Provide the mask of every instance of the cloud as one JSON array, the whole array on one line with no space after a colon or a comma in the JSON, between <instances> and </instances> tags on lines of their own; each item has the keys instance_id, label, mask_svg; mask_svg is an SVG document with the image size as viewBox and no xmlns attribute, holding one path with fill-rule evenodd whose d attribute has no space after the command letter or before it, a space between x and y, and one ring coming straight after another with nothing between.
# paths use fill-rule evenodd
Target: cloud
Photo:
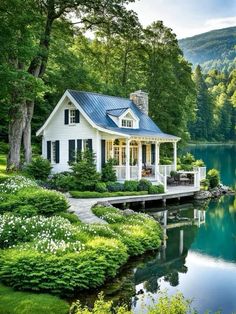
<instances>
[{"instance_id":1,"label":"cloud","mask_svg":"<svg viewBox=\"0 0 236 314\"><path fill-rule=\"evenodd\" d=\"M236 26L236 16L231 16L233 17L216 18L207 20L205 23L206 27L213 29L217 29L224 28L232 26Z\"/></svg>"}]
</instances>

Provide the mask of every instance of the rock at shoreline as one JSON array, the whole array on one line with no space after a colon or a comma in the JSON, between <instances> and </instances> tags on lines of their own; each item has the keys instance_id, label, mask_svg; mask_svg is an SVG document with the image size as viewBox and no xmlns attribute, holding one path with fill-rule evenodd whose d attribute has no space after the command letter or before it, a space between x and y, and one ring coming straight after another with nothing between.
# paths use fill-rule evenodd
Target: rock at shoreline
<instances>
[{"instance_id":1,"label":"rock at shoreline","mask_svg":"<svg viewBox=\"0 0 236 314\"><path fill-rule=\"evenodd\" d=\"M212 197L211 192L202 190L197 192L196 192L194 196L195 199L200 200L207 199Z\"/></svg>"},{"instance_id":2,"label":"rock at shoreline","mask_svg":"<svg viewBox=\"0 0 236 314\"><path fill-rule=\"evenodd\" d=\"M229 187L221 184L221 185L218 186L214 188L209 191L205 191L203 190L196 192L194 198L198 200L200 200L210 198L217 198L223 195L228 194L235 194L235 192Z\"/></svg>"}]
</instances>

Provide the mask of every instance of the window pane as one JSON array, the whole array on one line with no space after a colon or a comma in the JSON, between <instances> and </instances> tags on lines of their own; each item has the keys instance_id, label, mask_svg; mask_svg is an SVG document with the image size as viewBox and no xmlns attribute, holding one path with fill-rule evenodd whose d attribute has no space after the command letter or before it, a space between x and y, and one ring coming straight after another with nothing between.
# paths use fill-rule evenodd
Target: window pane
<instances>
[{"instance_id":1,"label":"window pane","mask_svg":"<svg viewBox=\"0 0 236 314\"><path fill-rule=\"evenodd\" d=\"M52 162L55 163L56 163L56 146L55 142L52 142Z\"/></svg>"},{"instance_id":2,"label":"window pane","mask_svg":"<svg viewBox=\"0 0 236 314\"><path fill-rule=\"evenodd\" d=\"M70 124L74 124L75 122L75 117L76 113L74 109L72 110L70 110Z\"/></svg>"}]
</instances>

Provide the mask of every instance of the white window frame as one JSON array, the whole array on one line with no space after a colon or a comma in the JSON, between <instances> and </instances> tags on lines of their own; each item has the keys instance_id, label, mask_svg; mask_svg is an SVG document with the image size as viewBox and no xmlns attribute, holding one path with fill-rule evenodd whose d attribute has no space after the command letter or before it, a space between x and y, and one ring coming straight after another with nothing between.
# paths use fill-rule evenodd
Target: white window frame
<instances>
[{"instance_id":1,"label":"white window frame","mask_svg":"<svg viewBox=\"0 0 236 314\"><path fill-rule=\"evenodd\" d=\"M76 124L75 120L76 122L76 109L69 109L69 125L75 125Z\"/></svg>"},{"instance_id":2,"label":"white window frame","mask_svg":"<svg viewBox=\"0 0 236 314\"><path fill-rule=\"evenodd\" d=\"M124 128L133 128L134 126L134 120L129 118L123 118L121 121L121 126Z\"/></svg>"}]
</instances>

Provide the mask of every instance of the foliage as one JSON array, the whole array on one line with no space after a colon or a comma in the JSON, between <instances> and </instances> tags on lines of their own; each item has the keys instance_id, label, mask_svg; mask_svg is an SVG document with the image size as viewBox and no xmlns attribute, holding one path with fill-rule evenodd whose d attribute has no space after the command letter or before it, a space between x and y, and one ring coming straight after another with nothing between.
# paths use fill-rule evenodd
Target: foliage
<instances>
[{"instance_id":1,"label":"foliage","mask_svg":"<svg viewBox=\"0 0 236 314\"><path fill-rule=\"evenodd\" d=\"M26 188L33 188L37 187L37 183L33 180L20 175L16 175L8 178L2 183L0 185L0 194L14 194L20 190Z\"/></svg>"},{"instance_id":2,"label":"foliage","mask_svg":"<svg viewBox=\"0 0 236 314\"><path fill-rule=\"evenodd\" d=\"M102 174L101 178L103 182L116 182L117 180L116 173L113 167L114 165L114 161L113 159L109 159L105 164L102 169Z\"/></svg>"},{"instance_id":3,"label":"foliage","mask_svg":"<svg viewBox=\"0 0 236 314\"><path fill-rule=\"evenodd\" d=\"M58 297L47 294L32 293L26 292L18 292L6 286L0 285L0 313L9 314L21 314L25 313L36 314L40 314L44 313L51 314L67 314L69 311L69 306L66 301L58 298Z\"/></svg>"},{"instance_id":4,"label":"foliage","mask_svg":"<svg viewBox=\"0 0 236 314\"><path fill-rule=\"evenodd\" d=\"M41 290L63 295L67 295L71 293L75 290L79 290L97 287L104 282L106 271L108 266L104 257L96 253L96 250L87 250L80 253L68 253L61 256L50 254L44 254L31 250L21 250L15 249L5 250L1 256L2 264L0 272L2 282L16 289L37 291ZM33 276L31 271L32 267L34 271Z\"/></svg>"},{"instance_id":5,"label":"foliage","mask_svg":"<svg viewBox=\"0 0 236 314\"><path fill-rule=\"evenodd\" d=\"M70 191L71 196L75 198L99 198L110 197L129 196L133 196L144 195L148 194L148 191L143 191L131 192L127 191L115 192L102 192L104 193L99 192L87 191L82 192L78 191Z\"/></svg>"},{"instance_id":6,"label":"foliage","mask_svg":"<svg viewBox=\"0 0 236 314\"><path fill-rule=\"evenodd\" d=\"M36 212L43 215L49 216L53 214L59 212L68 210L69 205L64 195L60 193L55 191L50 191L45 189L39 188L41 189L24 189L20 190L17 194L13 195L8 195L8 197L3 200L0 204L0 212L11 211L16 212L18 211L23 207L21 206L30 205L35 208Z\"/></svg>"},{"instance_id":7,"label":"foliage","mask_svg":"<svg viewBox=\"0 0 236 314\"><path fill-rule=\"evenodd\" d=\"M210 169L212 170L209 170L207 174L207 178L209 182L210 187L213 188L218 186L220 182L220 176L219 171L215 169Z\"/></svg>"},{"instance_id":8,"label":"foliage","mask_svg":"<svg viewBox=\"0 0 236 314\"><path fill-rule=\"evenodd\" d=\"M117 182L109 182L108 181L107 186L109 192L113 192L124 191L124 184Z\"/></svg>"},{"instance_id":9,"label":"foliage","mask_svg":"<svg viewBox=\"0 0 236 314\"><path fill-rule=\"evenodd\" d=\"M109 239L100 237L96 237L87 243L88 248L95 250L96 254L104 257L106 262L106 276L110 277L114 277L117 273L117 269L126 262L128 258L127 249L127 248L120 240L116 239Z\"/></svg>"},{"instance_id":10,"label":"foliage","mask_svg":"<svg viewBox=\"0 0 236 314\"><path fill-rule=\"evenodd\" d=\"M52 166L51 165L49 161L40 156L39 156L35 158L26 166L25 170L28 175L33 177L37 180L46 180L50 174Z\"/></svg>"},{"instance_id":11,"label":"foliage","mask_svg":"<svg viewBox=\"0 0 236 314\"><path fill-rule=\"evenodd\" d=\"M126 180L124 183L124 190L127 191L134 192L132 191L137 191L138 189L139 182L134 180Z\"/></svg>"},{"instance_id":12,"label":"foliage","mask_svg":"<svg viewBox=\"0 0 236 314\"><path fill-rule=\"evenodd\" d=\"M69 172L61 172L63 173L58 173L53 175L47 182L51 188L54 188L60 191L65 192L75 189L76 187L75 177Z\"/></svg>"},{"instance_id":13,"label":"foliage","mask_svg":"<svg viewBox=\"0 0 236 314\"><path fill-rule=\"evenodd\" d=\"M100 206L93 207L93 212L99 217L105 220L111 224L111 228L120 236L119 239L127 246L129 255L138 255L144 253L145 251L154 249L160 246L161 243L162 231L158 223L154 219L147 215L134 213L127 216L121 211L117 209L113 208Z\"/></svg>"},{"instance_id":14,"label":"foliage","mask_svg":"<svg viewBox=\"0 0 236 314\"><path fill-rule=\"evenodd\" d=\"M76 224L80 223L80 219L79 219L78 215L74 214L76 213L70 212L61 212L57 213L57 216L59 216L66 219L70 221L71 222L69 223Z\"/></svg>"},{"instance_id":15,"label":"foliage","mask_svg":"<svg viewBox=\"0 0 236 314\"><path fill-rule=\"evenodd\" d=\"M108 190L106 185L105 182L98 182L95 187L95 191L101 193L109 191Z\"/></svg>"},{"instance_id":16,"label":"foliage","mask_svg":"<svg viewBox=\"0 0 236 314\"><path fill-rule=\"evenodd\" d=\"M0 246L1 248L14 246L20 243L29 242L36 240L41 240L48 239L48 241L53 240L62 240L66 242L74 242L77 238L75 230L68 220L64 218L57 216L47 218L42 216L38 216L26 218L24 217L19 217L9 213L5 213L7 214L0 215Z\"/></svg>"},{"instance_id":17,"label":"foliage","mask_svg":"<svg viewBox=\"0 0 236 314\"><path fill-rule=\"evenodd\" d=\"M83 307L80 302L80 301L73 303L70 309L70 313L73 314L101 314L99 313L106 314L132 314L132 312L128 310L126 306L122 306L114 307L112 301L105 301L102 293L100 293L97 300L95 301L93 309L90 310L87 306Z\"/></svg>"},{"instance_id":18,"label":"foliage","mask_svg":"<svg viewBox=\"0 0 236 314\"><path fill-rule=\"evenodd\" d=\"M164 189L163 185L153 185L149 187L148 193L151 194L157 194L164 193Z\"/></svg>"},{"instance_id":19,"label":"foliage","mask_svg":"<svg viewBox=\"0 0 236 314\"><path fill-rule=\"evenodd\" d=\"M92 191L94 190L96 185L99 181L100 179L100 175L96 170L94 155L89 149L88 149L83 152L79 153L78 156L77 161L72 164L71 167L73 174L74 175L77 189L81 191Z\"/></svg>"},{"instance_id":20,"label":"foliage","mask_svg":"<svg viewBox=\"0 0 236 314\"><path fill-rule=\"evenodd\" d=\"M171 297L167 296L166 292L163 292L158 300L157 304L148 307L147 314L193 314L197 312L191 307L191 301L185 298L181 293L177 293ZM71 314L100 314L98 313L107 314L133 314L134 312L128 310L126 306L119 306L115 307L112 301L105 301L103 293L100 293L96 301L95 301L93 309L90 310L87 306L83 307L79 301L72 304L70 311Z\"/></svg>"},{"instance_id":21,"label":"foliage","mask_svg":"<svg viewBox=\"0 0 236 314\"><path fill-rule=\"evenodd\" d=\"M191 153L187 152L186 154L181 156L180 159L181 164L188 165L192 165L193 163L194 161L195 163L195 158Z\"/></svg>"},{"instance_id":22,"label":"foliage","mask_svg":"<svg viewBox=\"0 0 236 314\"><path fill-rule=\"evenodd\" d=\"M139 179L138 186L138 191L148 191L150 186L153 184L148 180L146 179L141 179L140 181Z\"/></svg>"}]
</instances>

